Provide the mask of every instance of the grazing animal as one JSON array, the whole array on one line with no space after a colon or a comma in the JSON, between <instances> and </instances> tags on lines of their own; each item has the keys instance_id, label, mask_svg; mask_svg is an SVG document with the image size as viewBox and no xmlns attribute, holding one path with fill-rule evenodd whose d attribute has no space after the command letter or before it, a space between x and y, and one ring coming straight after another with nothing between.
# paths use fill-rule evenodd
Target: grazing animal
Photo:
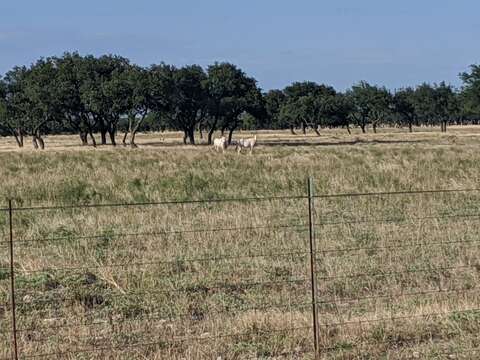
<instances>
[{"instance_id":1,"label":"grazing animal","mask_svg":"<svg viewBox=\"0 0 480 360\"><path fill-rule=\"evenodd\" d=\"M235 146L235 150L238 152L240 151L244 141L244 139L241 139L237 140L232 140L231 143L232 146Z\"/></svg>"},{"instance_id":2,"label":"grazing animal","mask_svg":"<svg viewBox=\"0 0 480 360\"><path fill-rule=\"evenodd\" d=\"M224 152L227 146L227 141L225 137L220 137L222 138L218 138L214 139L213 145L214 147L214 149L217 153L221 148L222 152Z\"/></svg>"},{"instance_id":3,"label":"grazing animal","mask_svg":"<svg viewBox=\"0 0 480 360\"><path fill-rule=\"evenodd\" d=\"M250 149L250 153L254 152L253 151L254 146L255 147L257 139L256 135L252 138L246 139L242 139L238 140L237 151L240 153L242 149L243 148Z\"/></svg>"}]
</instances>

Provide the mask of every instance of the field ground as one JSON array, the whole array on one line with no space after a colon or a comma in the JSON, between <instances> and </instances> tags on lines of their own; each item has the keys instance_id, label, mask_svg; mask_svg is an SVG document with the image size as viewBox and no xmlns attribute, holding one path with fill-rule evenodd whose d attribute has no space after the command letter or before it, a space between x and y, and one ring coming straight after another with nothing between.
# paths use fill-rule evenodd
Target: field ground
<instances>
[{"instance_id":1,"label":"field ground","mask_svg":"<svg viewBox=\"0 0 480 360\"><path fill-rule=\"evenodd\" d=\"M308 210L305 198L262 201L216 202L150 206L14 211L15 264L20 358L77 359L234 359L311 358L312 342L307 218ZM46 137L46 150L16 149L13 139L0 139L0 198L12 198L16 206L38 206L249 197L306 195L306 177L314 177L316 194L325 194L432 189L480 189L480 127L450 127L446 134L418 128L411 134L395 129L381 129L378 134L347 134L346 130L326 130L321 137L266 131L257 132L259 145L252 154L237 154L231 149L222 155L205 146L183 146L180 133L140 134L137 141L139 148L81 147L77 136ZM478 359L480 320L480 255L479 244L480 192L470 192L324 198L316 198L317 273L322 359ZM9 308L8 238L7 217L5 211L0 220L2 234L0 272L0 357L8 357L10 317Z\"/></svg>"}]
</instances>

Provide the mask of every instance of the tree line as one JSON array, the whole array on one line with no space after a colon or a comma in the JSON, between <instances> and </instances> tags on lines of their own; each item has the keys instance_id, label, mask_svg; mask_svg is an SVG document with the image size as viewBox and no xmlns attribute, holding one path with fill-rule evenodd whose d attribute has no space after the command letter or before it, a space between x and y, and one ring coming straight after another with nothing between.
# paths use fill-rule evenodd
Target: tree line
<instances>
[{"instance_id":1,"label":"tree line","mask_svg":"<svg viewBox=\"0 0 480 360\"><path fill-rule=\"evenodd\" d=\"M255 80L235 65L228 63L215 63L205 69L197 65L178 67L162 63L144 67L133 64L126 58L114 55L82 56L77 53L66 53L60 57L41 58L30 66L16 66L0 78L0 135L13 136L19 147L23 147L25 137L29 135L35 148L45 148L43 136L47 134L78 134L82 145L116 144L116 134L122 131L122 144L136 147L135 136L140 131L172 129L184 132L184 144L195 144L197 132L211 144L214 131L227 132L230 143L235 129L289 129L293 133L311 128L319 135L323 128L343 127L349 132L353 125L365 132L371 127L375 133L379 126L407 127L411 132L414 126L439 126L445 132L448 124L477 123L480 113L480 66L472 65L468 71L459 75L464 85L459 90L443 82L436 84L426 83L393 91L361 81L344 92L338 92L331 86L308 81L294 83L281 90L262 91Z\"/></svg>"}]
</instances>

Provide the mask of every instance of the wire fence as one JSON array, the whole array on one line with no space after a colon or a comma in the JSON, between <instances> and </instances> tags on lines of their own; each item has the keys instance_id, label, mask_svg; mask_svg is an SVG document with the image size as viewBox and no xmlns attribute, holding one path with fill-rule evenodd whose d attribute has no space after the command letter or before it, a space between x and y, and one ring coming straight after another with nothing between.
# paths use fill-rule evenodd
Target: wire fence
<instances>
[{"instance_id":1,"label":"wire fence","mask_svg":"<svg viewBox=\"0 0 480 360\"><path fill-rule=\"evenodd\" d=\"M361 355L373 357L390 352L399 356L406 353L412 358L455 355L472 356L480 349L477 336L480 325L480 255L477 223L480 219L480 189L436 190L315 195L313 181L309 178L306 195L128 203L19 207L11 201L0 212L5 220L0 248L7 260L0 263L0 345L0 359L69 358L234 358L243 356L271 358L350 358Z\"/></svg>"}]
</instances>

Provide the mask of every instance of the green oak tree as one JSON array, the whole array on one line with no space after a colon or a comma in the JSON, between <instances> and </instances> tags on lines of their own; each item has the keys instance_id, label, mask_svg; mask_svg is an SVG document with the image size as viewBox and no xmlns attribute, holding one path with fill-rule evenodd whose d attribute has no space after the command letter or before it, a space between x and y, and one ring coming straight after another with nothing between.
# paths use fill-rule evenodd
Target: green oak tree
<instances>
[{"instance_id":1,"label":"green oak tree","mask_svg":"<svg viewBox=\"0 0 480 360\"><path fill-rule=\"evenodd\" d=\"M263 95L264 99L266 115L264 119L266 121L259 125L264 128L277 129L283 129L288 127L288 123L283 122L280 116L280 111L286 100L286 96L283 91L275 89L269 91Z\"/></svg>"},{"instance_id":2,"label":"green oak tree","mask_svg":"<svg viewBox=\"0 0 480 360\"><path fill-rule=\"evenodd\" d=\"M480 65L470 65L470 72L464 72L460 74L460 78L463 82L462 96L464 112L468 115L479 117L480 115Z\"/></svg>"},{"instance_id":3,"label":"green oak tree","mask_svg":"<svg viewBox=\"0 0 480 360\"><path fill-rule=\"evenodd\" d=\"M207 102L208 98L207 94L206 85L207 76L203 69L197 65L185 66L179 69L172 69L171 74L172 88L167 97L167 104L165 113L171 128L183 131L184 135L183 139L184 143L195 144L195 130L200 122L205 118L207 111Z\"/></svg>"},{"instance_id":4,"label":"green oak tree","mask_svg":"<svg viewBox=\"0 0 480 360\"><path fill-rule=\"evenodd\" d=\"M364 134L368 125L371 124L375 133L379 123L387 121L387 117L390 115L392 108L392 96L386 88L372 85L365 81L361 81L346 92L353 106L350 115L354 124L360 127Z\"/></svg>"},{"instance_id":5,"label":"green oak tree","mask_svg":"<svg viewBox=\"0 0 480 360\"><path fill-rule=\"evenodd\" d=\"M207 78L205 85L208 95L206 124L209 128L208 137L208 144L212 144L212 139L214 131L223 124L222 130L227 129L225 116L231 117L232 111L236 112L234 98L241 98L247 91L245 83L246 76L244 72L233 64L227 63L216 63L207 67Z\"/></svg>"},{"instance_id":6,"label":"green oak tree","mask_svg":"<svg viewBox=\"0 0 480 360\"><path fill-rule=\"evenodd\" d=\"M409 132L413 132L413 125L418 125L418 118L415 105L415 91L412 87L408 87L397 90L393 96L393 109L394 113L398 115L396 119L396 123L400 126L408 126Z\"/></svg>"},{"instance_id":7,"label":"green oak tree","mask_svg":"<svg viewBox=\"0 0 480 360\"><path fill-rule=\"evenodd\" d=\"M32 142L35 149L39 148L43 149L45 145L42 135L48 124L52 122L61 121L63 115L62 113L61 98L59 95L59 87L57 83L57 77L58 69L52 58L38 60L26 71L22 90L24 98L24 102L23 107L26 121L25 122L27 133L32 136Z\"/></svg>"}]
</instances>

